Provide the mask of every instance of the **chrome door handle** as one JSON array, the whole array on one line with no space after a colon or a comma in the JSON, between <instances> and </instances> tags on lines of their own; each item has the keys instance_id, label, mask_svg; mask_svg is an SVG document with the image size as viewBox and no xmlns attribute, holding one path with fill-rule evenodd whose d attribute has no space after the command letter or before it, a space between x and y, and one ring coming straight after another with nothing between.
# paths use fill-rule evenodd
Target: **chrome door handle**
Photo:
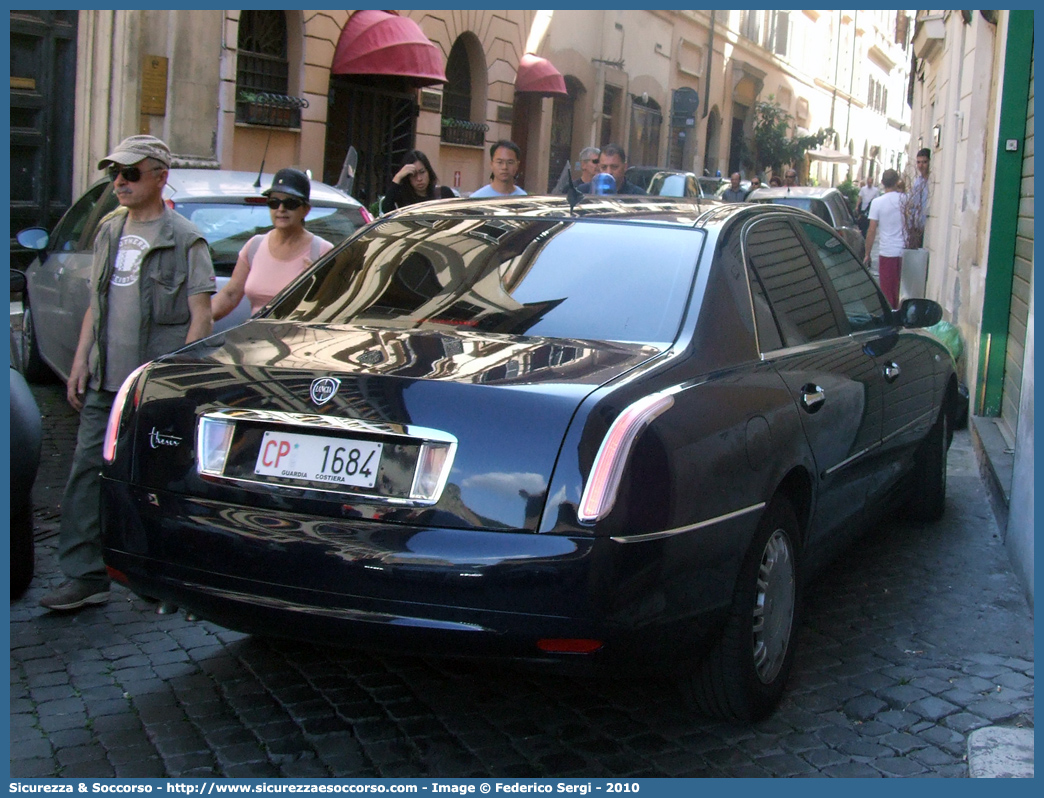
<instances>
[{"instance_id":1,"label":"chrome door handle","mask_svg":"<svg viewBox=\"0 0 1044 798\"><path fill-rule=\"evenodd\" d=\"M900 367L894 362L890 362L884 368L883 373L885 380L889 383L895 382L899 377L901 373Z\"/></svg>"},{"instance_id":2,"label":"chrome door handle","mask_svg":"<svg viewBox=\"0 0 1044 798\"><path fill-rule=\"evenodd\" d=\"M802 392L800 401L803 409L810 413L816 413L825 402L825 394L823 390L820 386L812 384L807 384L802 387Z\"/></svg>"}]
</instances>

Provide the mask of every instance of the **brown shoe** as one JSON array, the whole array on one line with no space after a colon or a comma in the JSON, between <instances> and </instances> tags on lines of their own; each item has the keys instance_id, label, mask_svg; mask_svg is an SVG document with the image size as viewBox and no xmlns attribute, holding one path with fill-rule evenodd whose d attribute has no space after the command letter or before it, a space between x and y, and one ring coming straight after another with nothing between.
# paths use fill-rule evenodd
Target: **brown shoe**
<instances>
[{"instance_id":1,"label":"brown shoe","mask_svg":"<svg viewBox=\"0 0 1044 798\"><path fill-rule=\"evenodd\" d=\"M99 605L104 604L110 599L110 593L107 586L102 587L97 584L76 579L72 579L62 584L55 590L42 597L39 602L40 606L51 610L62 611L77 610L90 605Z\"/></svg>"}]
</instances>

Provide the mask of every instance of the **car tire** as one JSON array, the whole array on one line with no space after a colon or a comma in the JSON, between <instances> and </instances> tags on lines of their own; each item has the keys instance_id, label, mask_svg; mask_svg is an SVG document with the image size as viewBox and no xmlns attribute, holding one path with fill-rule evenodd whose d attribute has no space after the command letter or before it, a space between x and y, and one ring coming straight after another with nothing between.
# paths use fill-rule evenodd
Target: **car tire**
<instances>
[{"instance_id":1,"label":"car tire","mask_svg":"<svg viewBox=\"0 0 1044 798\"><path fill-rule=\"evenodd\" d=\"M907 484L908 498L906 506L907 516L913 520L923 522L933 522L942 518L945 508L946 486L946 463L949 443L951 439L949 414L945 405L929 433L918 449Z\"/></svg>"},{"instance_id":2,"label":"car tire","mask_svg":"<svg viewBox=\"0 0 1044 798\"><path fill-rule=\"evenodd\" d=\"M29 303L26 299L23 304L23 310L21 332L19 339L19 345L18 369L29 383L39 384L53 381L55 377L53 372L42 359L35 334L35 324Z\"/></svg>"},{"instance_id":3,"label":"car tire","mask_svg":"<svg viewBox=\"0 0 1044 798\"><path fill-rule=\"evenodd\" d=\"M752 722L771 715L781 699L793 662L800 603L800 588L798 551L799 523L790 501L785 496L776 496L762 517L737 579L729 612L722 635L708 655L700 662L691 683L691 696L698 710L706 715L731 721Z\"/></svg>"},{"instance_id":4,"label":"car tire","mask_svg":"<svg viewBox=\"0 0 1044 798\"><path fill-rule=\"evenodd\" d=\"M34 574L35 557L33 533L33 515L31 505L16 517L12 517L10 529L11 543L11 599L20 598L27 590Z\"/></svg>"}]
</instances>

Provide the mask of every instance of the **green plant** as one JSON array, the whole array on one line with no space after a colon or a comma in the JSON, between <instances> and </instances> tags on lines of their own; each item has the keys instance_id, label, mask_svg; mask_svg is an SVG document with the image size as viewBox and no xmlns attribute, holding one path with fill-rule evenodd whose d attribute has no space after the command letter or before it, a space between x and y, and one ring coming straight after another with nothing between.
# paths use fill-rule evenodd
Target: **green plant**
<instances>
[{"instance_id":1,"label":"green plant","mask_svg":"<svg viewBox=\"0 0 1044 798\"><path fill-rule=\"evenodd\" d=\"M849 178L837 186L838 190L843 194L847 201L851 211L855 212L858 206L859 187Z\"/></svg>"},{"instance_id":2,"label":"green plant","mask_svg":"<svg viewBox=\"0 0 1044 798\"><path fill-rule=\"evenodd\" d=\"M769 94L768 101L756 103L754 107L755 118L754 122L753 151L755 166L758 172L769 166L774 173L781 171L784 164L795 165L803 159L807 150L822 145L827 138L835 132L831 129L820 129L815 135L797 136L790 136L789 132L794 118L780 106L773 102L774 96Z\"/></svg>"}]
</instances>

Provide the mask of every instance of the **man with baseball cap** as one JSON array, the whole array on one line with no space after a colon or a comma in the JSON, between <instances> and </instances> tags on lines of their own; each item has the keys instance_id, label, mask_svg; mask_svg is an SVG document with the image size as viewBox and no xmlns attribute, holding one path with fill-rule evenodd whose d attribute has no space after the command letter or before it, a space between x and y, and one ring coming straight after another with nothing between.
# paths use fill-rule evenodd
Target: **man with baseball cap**
<instances>
[{"instance_id":1,"label":"man with baseball cap","mask_svg":"<svg viewBox=\"0 0 1044 798\"><path fill-rule=\"evenodd\" d=\"M217 287L207 243L193 224L165 204L162 195L171 161L170 149L162 140L148 135L131 135L98 163L109 175L120 206L101 222L94 244L90 284L90 304L85 313L67 385L67 401L81 413L77 444L63 501L58 553L60 567L69 580L39 600L42 607L65 612L108 601L109 581L102 558L100 534L100 480L103 441L110 409L121 384L139 365L208 335L212 328L210 296Z\"/></svg>"}]
</instances>

